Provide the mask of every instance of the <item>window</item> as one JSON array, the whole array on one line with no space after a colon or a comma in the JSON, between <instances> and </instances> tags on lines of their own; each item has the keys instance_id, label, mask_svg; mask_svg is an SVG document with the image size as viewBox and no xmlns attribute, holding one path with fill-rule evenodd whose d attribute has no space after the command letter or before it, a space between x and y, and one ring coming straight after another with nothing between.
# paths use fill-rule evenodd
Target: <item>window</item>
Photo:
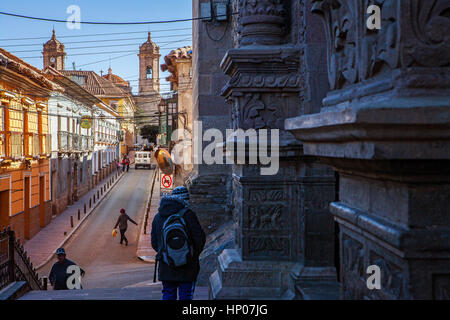
<instances>
[{"instance_id":1,"label":"window","mask_svg":"<svg viewBox=\"0 0 450 320\"><path fill-rule=\"evenodd\" d=\"M152 69L149 65L146 70L146 77L147 79L151 79L152 77Z\"/></svg>"}]
</instances>

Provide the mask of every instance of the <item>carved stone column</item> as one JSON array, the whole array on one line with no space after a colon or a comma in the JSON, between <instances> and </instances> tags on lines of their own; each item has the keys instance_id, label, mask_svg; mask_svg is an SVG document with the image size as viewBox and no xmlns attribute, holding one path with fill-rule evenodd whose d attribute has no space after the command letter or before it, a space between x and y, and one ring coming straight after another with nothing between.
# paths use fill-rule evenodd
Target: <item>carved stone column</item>
<instances>
[{"instance_id":1,"label":"carved stone column","mask_svg":"<svg viewBox=\"0 0 450 320\"><path fill-rule=\"evenodd\" d=\"M237 8L240 13L235 25L237 33L237 48L228 50L221 64L223 71L231 77L222 92L231 105L232 129L278 129L280 136L279 146L280 152L278 173L274 175L261 175L261 164L233 164L233 188L232 202L236 236L234 249L225 249L218 258L217 269L210 278L210 294L213 299L280 298L291 299L296 297L294 286L301 276L307 274L308 279L319 279L325 281L337 280L334 265L334 228L332 218L327 209L328 203L335 200L334 174L327 167L313 163L313 157L304 157L302 144L284 128L284 119L300 114L300 93L307 80L300 74L300 49L295 39L296 32L287 32L293 24L287 13L292 9L298 10L297 3L277 0L248 0L239 2ZM245 152L251 151L246 143Z\"/></svg>"},{"instance_id":2,"label":"carved stone column","mask_svg":"<svg viewBox=\"0 0 450 320\"><path fill-rule=\"evenodd\" d=\"M450 73L449 2L444 0L392 0L382 1L354 0L315 0L313 11L324 19L327 36L329 82L332 90L324 100L324 107L320 113L288 119L285 127L304 143L304 153L319 157L323 162L331 164L340 174L339 201L332 203L330 209L340 226L340 254L342 297L353 299L450 299L450 94ZM380 30L369 30L366 25L368 6L375 3L381 7L382 24ZM366 283L368 276L366 268L375 264L381 268L381 290L369 290Z\"/></svg>"}]
</instances>

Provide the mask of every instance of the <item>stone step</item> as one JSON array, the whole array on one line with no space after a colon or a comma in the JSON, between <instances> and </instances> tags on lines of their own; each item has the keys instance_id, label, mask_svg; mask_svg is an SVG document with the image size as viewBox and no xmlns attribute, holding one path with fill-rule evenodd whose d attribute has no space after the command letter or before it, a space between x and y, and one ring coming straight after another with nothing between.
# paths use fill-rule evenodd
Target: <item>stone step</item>
<instances>
[{"instance_id":1,"label":"stone step","mask_svg":"<svg viewBox=\"0 0 450 320\"><path fill-rule=\"evenodd\" d=\"M85 290L60 290L38 291L31 291L19 299L22 300L161 300L162 296L161 292L162 288L161 284L156 285L150 285L143 287L111 288L83 289ZM195 289L194 298L196 300L204 300L208 299L207 288L199 287Z\"/></svg>"}]
</instances>

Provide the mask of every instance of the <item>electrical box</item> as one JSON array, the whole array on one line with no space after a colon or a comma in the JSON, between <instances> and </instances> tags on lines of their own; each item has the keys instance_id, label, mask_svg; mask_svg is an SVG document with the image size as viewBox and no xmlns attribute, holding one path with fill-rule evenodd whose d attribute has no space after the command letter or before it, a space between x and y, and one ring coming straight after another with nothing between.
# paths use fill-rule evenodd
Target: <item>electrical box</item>
<instances>
[{"instance_id":1,"label":"electrical box","mask_svg":"<svg viewBox=\"0 0 450 320\"><path fill-rule=\"evenodd\" d=\"M201 12L201 16L202 20L206 21L210 21L212 20L211 7L211 3L209 2L205 2L207 3L201 3L201 8L200 6Z\"/></svg>"},{"instance_id":2,"label":"electrical box","mask_svg":"<svg viewBox=\"0 0 450 320\"><path fill-rule=\"evenodd\" d=\"M227 21L227 4L225 3L216 3L215 6L216 20L219 21Z\"/></svg>"}]
</instances>

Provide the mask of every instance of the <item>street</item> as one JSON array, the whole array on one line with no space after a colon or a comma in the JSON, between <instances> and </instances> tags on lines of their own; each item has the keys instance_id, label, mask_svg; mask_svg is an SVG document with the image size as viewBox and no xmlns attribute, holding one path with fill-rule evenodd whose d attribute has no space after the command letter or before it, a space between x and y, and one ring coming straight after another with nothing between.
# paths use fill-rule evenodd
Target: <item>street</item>
<instances>
[{"instance_id":1,"label":"street","mask_svg":"<svg viewBox=\"0 0 450 320\"><path fill-rule=\"evenodd\" d=\"M82 281L83 288L121 288L153 279L153 265L141 261L136 257L137 243L146 203L149 195L153 170L135 170L133 166L118 184L107 196L68 242L65 247L67 258L75 262L87 272ZM125 208L129 216L139 224L137 226L128 221L128 229L126 235L129 241L128 246L119 244L120 236L113 238L112 231L118 217L121 208ZM53 259L40 270L40 274L48 275L52 265L57 259Z\"/></svg>"}]
</instances>

